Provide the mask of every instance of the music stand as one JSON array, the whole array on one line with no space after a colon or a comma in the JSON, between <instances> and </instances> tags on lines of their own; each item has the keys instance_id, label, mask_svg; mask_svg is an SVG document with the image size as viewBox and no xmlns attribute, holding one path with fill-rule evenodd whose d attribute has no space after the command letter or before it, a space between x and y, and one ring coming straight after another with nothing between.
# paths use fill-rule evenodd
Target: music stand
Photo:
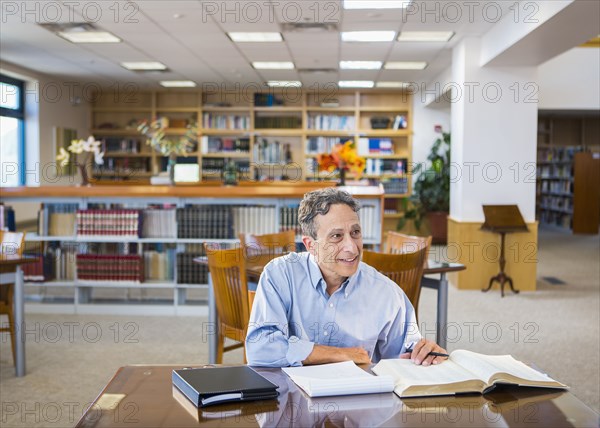
<instances>
[{"instance_id":1,"label":"music stand","mask_svg":"<svg viewBox=\"0 0 600 428\"><path fill-rule=\"evenodd\" d=\"M520 293L513 286L513 281L504 271L506 263L505 255L505 236L507 233L522 232L528 232L527 226L519 210L517 205L483 205L485 220L480 230L498 233L501 235L501 244L499 264L500 266L500 272L490 279L489 286L481 291L486 292L490 290L494 281L499 282L501 289L501 296L504 297L504 285L507 281L513 293Z\"/></svg>"}]
</instances>

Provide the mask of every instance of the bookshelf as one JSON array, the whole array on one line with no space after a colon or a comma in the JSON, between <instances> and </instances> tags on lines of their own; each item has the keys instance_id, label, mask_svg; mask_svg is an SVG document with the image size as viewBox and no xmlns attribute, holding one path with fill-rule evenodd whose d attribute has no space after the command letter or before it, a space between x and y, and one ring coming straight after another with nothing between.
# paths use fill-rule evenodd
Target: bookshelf
<instances>
[{"instance_id":1,"label":"bookshelf","mask_svg":"<svg viewBox=\"0 0 600 428\"><path fill-rule=\"evenodd\" d=\"M225 164L230 161L236 163L241 180L257 181L268 180L317 181L337 180L337 174L318 173L315 166L317 154L330 150L331 144L353 140L367 159L367 170L364 177L375 183L383 182L386 192L385 217L388 228L395 229L395 221L401 213L400 199L410 195L411 181L405 170L412 160L412 96L406 92L373 90L323 92L292 90L270 89L260 93L187 90L143 92L132 94L103 93L99 95L92 106L92 132L95 137L106 141L105 150L106 167L94 169L94 179L147 183L150 176L166 169L166 160L151 150L134 126L138 120L167 116L170 126L166 135L183 135L186 124L198 123L198 147L177 161L199 163L203 181L221 181L221 174Z\"/></svg>"},{"instance_id":2,"label":"bookshelf","mask_svg":"<svg viewBox=\"0 0 600 428\"><path fill-rule=\"evenodd\" d=\"M598 116L547 112L540 114L538 121L537 170L536 187L536 213L540 223L575 233L588 233L597 234L600 221L600 120Z\"/></svg>"},{"instance_id":3,"label":"bookshelf","mask_svg":"<svg viewBox=\"0 0 600 428\"><path fill-rule=\"evenodd\" d=\"M53 310L80 313L121 313L184 314L199 315L199 305L205 304L208 296L206 267L192 262L194 258L204 255L203 244L208 243L224 247L239 245L238 233L271 233L292 228L298 234L297 207L305 192L332 185L328 183L276 183L246 183L231 187L203 183L196 186L97 185L87 188L67 187L3 188L3 202L40 202L37 231L26 234L27 251L38 255L40 262L26 271L26 291L31 305L44 310ZM378 246L382 240L381 218L383 193L381 187L357 186L346 188L364 205L359 214L364 228L365 245Z\"/></svg>"}]
</instances>

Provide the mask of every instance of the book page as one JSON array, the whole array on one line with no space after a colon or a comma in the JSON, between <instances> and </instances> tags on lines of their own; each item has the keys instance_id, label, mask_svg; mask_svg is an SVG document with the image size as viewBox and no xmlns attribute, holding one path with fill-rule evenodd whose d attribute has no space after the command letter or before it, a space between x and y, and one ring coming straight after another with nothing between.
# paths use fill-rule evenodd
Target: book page
<instances>
[{"instance_id":1,"label":"book page","mask_svg":"<svg viewBox=\"0 0 600 428\"><path fill-rule=\"evenodd\" d=\"M281 368L301 389L303 389L309 396L314 397L336 395L346 395L372 393L387 392L392 392L394 388L394 383L391 377L384 377L374 376L361 369L352 360L347 362L310 366Z\"/></svg>"},{"instance_id":2,"label":"book page","mask_svg":"<svg viewBox=\"0 0 600 428\"><path fill-rule=\"evenodd\" d=\"M433 386L457 384L472 381L470 384L479 386L470 390L481 392L481 383L474 374L469 372L459 365L450 360L438 365L424 366L415 364L410 359L390 359L386 360L382 360L371 370L378 375L388 375L394 377L396 384L396 390L401 396L404 390L416 386ZM450 388L443 388L449 395L458 392ZM429 388L423 388L423 395L429 394ZM415 387L412 391L418 391Z\"/></svg>"},{"instance_id":3,"label":"book page","mask_svg":"<svg viewBox=\"0 0 600 428\"><path fill-rule=\"evenodd\" d=\"M505 373L520 379L527 381L528 384L539 382L545 383L547 382L558 383L548 376L530 367L508 355L486 355L464 350L458 350L451 353L451 359L473 373L479 378L488 383L492 383L499 373ZM513 379L504 379L505 382Z\"/></svg>"}]
</instances>

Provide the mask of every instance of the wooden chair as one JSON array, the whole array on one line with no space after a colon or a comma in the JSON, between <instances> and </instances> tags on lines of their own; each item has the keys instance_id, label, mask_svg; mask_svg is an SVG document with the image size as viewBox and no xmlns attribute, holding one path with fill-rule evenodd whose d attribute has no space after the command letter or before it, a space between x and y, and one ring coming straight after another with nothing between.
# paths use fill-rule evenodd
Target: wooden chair
<instances>
[{"instance_id":1,"label":"wooden chair","mask_svg":"<svg viewBox=\"0 0 600 428\"><path fill-rule=\"evenodd\" d=\"M251 262L260 261L256 256L263 256L267 255L271 257L261 257L260 262L268 263L271 259L283 255L296 249L295 238L295 234L294 230L291 229L278 233L257 235L253 234L239 234L241 248L244 250L245 257L250 259ZM253 290L248 291L249 310L251 311L256 292Z\"/></svg>"},{"instance_id":2,"label":"wooden chair","mask_svg":"<svg viewBox=\"0 0 600 428\"><path fill-rule=\"evenodd\" d=\"M391 254L398 254L410 252L415 252L418 250L426 247L428 251L431 246L432 238L431 236L425 237L406 235L398 232L388 231L387 233L387 237L384 248L384 253Z\"/></svg>"},{"instance_id":3,"label":"wooden chair","mask_svg":"<svg viewBox=\"0 0 600 428\"><path fill-rule=\"evenodd\" d=\"M205 244L209 270L212 280L219 325L219 334L217 350L217 363L221 365L223 358L223 353L237 348L244 347L249 318L249 299L246 275L246 267L244 254L241 248L222 250L216 250ZM225 338L229 338L241 343L224 346ZM244 363L246 363L245 348L244 350Z\"/></svg>"},{"instance_id":4,"label":"wooden chair","mask_svg":"<svg viewBox=\"0 0 600 428\"><path fill-rule=\"evenodd\" d=\"M14 284L5 284L0 287L0 315L7 315L8 319L8 327L4 327L0 328L0 332L9 332L12 346L13 364L16 364L15 344L16 336L13 307L14 305ZM25 234L21 232L5 232L0 230L0 255L22 255L24 248L24 240Z\"/></svg>"},{"instance_id":5,"label":"wooden chair","mask_svg":"<svg viewBox=\"0 0 600 428\"><path fill-rule=\"evenodd\" d=\"M293 229L289 229L278 233L257 235L253 234L240 234L239 237L241 246L245 251L247 256L250 256L260 254L271 254L275 257L283 255L296 249L295 240L295 233Z\"/></svg>"},{"instance_id":6,"label":"wooden chair","mask_svg":"<svg viewBox=\"0 0 600 428\"><path fill-rule=\"evenodd\" d=\"M417 312L421 288L420 286L427 254L428 248L423 248L414 252L398 254L388 254L380 253L364 250L362 260L367 264L373 267L383 274L391 279L400 286L407 296L415 309L415 313Z\"/></svg>"}]
</instances>

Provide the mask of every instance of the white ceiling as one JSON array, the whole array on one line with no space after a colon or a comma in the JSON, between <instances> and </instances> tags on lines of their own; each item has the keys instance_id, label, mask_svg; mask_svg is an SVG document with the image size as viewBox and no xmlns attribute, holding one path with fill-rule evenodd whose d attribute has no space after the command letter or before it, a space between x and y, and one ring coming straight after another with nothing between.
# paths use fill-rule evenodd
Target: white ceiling
<instances>
[{"instance_id":1,"label":"white ceiling","mask_svg":"<svg viewBox=\"0 0 600 428\"><path fill-rule=\"evenodd\" d=\"M154 88L159 80L192 80L199 84L210 82L233 84L261 84L268 80L301 80L305 87L340 80L429 81L450 66L452 49L464 36L481 36L494 26L496 12L508 16L513 1L452 2L450 7L439 1L415 1L409 15L406 10L342 10L341 0L280 0L198 1L79 1L45 1L3 2L2 21L0 32L0 59L35 71L81 81L93 81L103 85L132 82L143 87ZM345 31L374 30L450 30L457 33L448 43L393 42L377 43L341 43L339 33ZM120 37L124 42L117 44L73 44L40 27L36 23L81 22L87 21ZM231 31L280 31L280 25L286 22L326 22L338 25L338 33L283 32L283 43L233 43L224 33ZM426 61L430 65L423 71L382 70L368 71L337 71L339 60ZM251 61L293 61L297 68L335 68L336 72L324 74L300 73L296 70L254 70ZM122 61L140 61L145 60L159 61L169 66L167 73L138 73L126 70L118 64ZM471 17L466 3L476 4Z\"/></svg>"}]
</instances>

